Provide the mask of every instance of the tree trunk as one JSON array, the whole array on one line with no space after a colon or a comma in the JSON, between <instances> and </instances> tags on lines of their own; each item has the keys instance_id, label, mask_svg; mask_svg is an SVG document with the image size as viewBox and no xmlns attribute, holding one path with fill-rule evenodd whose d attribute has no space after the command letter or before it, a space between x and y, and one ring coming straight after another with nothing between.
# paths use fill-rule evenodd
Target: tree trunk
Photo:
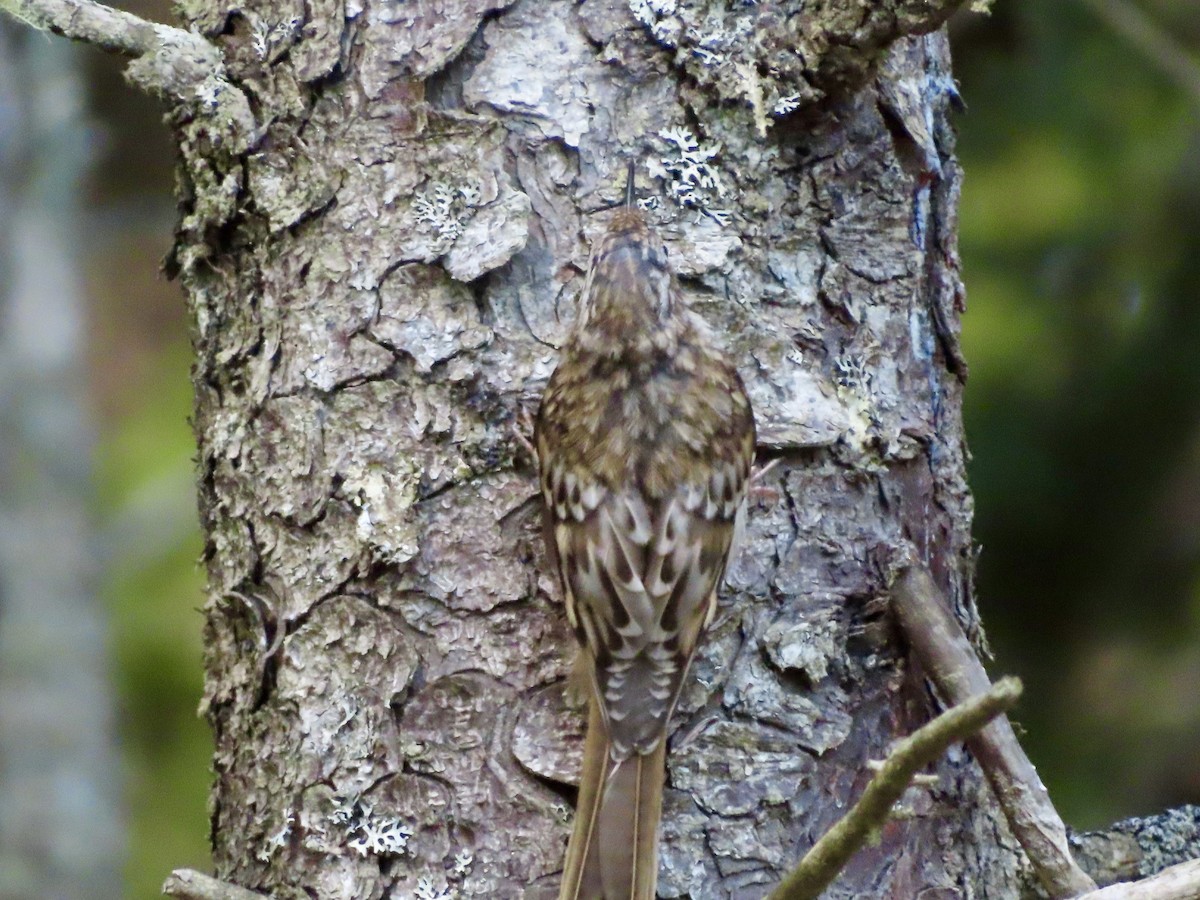
<instances>
[{"instance_id":1,"label":"tree trunk","mask_svg":"<svg viewBox=\"0 0 1200 900\"><path fill-rule=\"evenodd\" d=\"M689 299L728 344L755 401L763 457L780 459L751 513L748 539L732 564L720 614L680 702L669 760L659 895L760 898L856 796L892 740L924 721L935 707L883 613L892 559L911 546L928 565L963 623L977 635L961 405L965 369L956 344L962 297L954 233L959 177L947 115L955 96L942 22L955 2L706 3L699 0L462 0L437 3L255 3L253 11L191 0L184 11L223 51L229 76L202 85L200 114L177 114L185 205L175 255L196 321L195 416L208 573L206 713L216 734L212 829L218 875L278 897L552 897L562 863L582 721L562 700L572 643L542 550L532 464L516 435L545 382L572 318L598 210L618 198L626 159L639 161L640 188ZM828 897L1012 897L1018 889L1019 856L974 762L962 751L945 760L829 891Z\"/></svg>"}]
</instances>

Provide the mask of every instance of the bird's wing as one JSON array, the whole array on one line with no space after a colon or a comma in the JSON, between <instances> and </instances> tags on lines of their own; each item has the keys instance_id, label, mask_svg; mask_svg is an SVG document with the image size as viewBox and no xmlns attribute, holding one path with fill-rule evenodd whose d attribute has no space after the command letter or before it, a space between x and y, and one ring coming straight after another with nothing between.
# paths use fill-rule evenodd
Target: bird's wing
<instances>
[{"instance_id":1,"label":"bird's wing","mask_svg":"<svg viewBox=\"0 0 1200 900\"><path fill-rule=\"evenodd\" d=\"M546 507L564 590L569 622L591 657L596 695L617 758L650 752L662 738L692 654L715 609L716 590L723 575L745 493L750 462L738 459L703 468L663 499L649 500L633 487L614 491L583 473L548 465L543 481Z\"/></svg>"}]
</instances>

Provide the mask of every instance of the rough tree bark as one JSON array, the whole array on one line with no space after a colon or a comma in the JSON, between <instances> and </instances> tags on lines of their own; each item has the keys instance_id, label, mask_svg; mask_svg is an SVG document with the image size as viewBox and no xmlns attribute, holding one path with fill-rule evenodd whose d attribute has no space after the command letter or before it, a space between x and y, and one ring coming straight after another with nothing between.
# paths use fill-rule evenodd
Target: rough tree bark
<instances>
[{"instance_id":1,"label":"rough tree bark","mask_svg":"<svg viewBox=\"0 0 1200 900\"><path fill-rule=\"evenodd\" d=\"M726 339L756 402L764 458L779 458L733 567L719 617L680 705L668 772L660 895L759 898L859 791L891 740L927 719L934 704L884 614L888 578L899 551L916 552L978 639L960 401L966 372L956 341L962 297L954 235L959 176L947 114L956 98L942 25L955 0L726 3L709 0L334 0L184 1L182 12L197 36L108 24L86 11L37 20L90 39L116 26L111 44L139 56L130 77L169 96L181 151L183 211L174 258L195 317L195 415L209 583L205 712L215 731L213 842L218 876L281 897L550 897L562 859L581 722L561 698L571 641L542 555L532 467L514 431L535 402L572 318L588 248L630 157L643 163L643 188L689 298ZM1026 866L969 754L945 758L829 892L830 897L1014 897L1026 882Z\"/></svg>"},{"instance_id":2,"label":"rough tree bark","mask_svg":"<svg viewBox=\"0 0 1200 900\"><path fill-rule=\"evenodd\" d=\"M448 888L483 897L549 896L561 864L579 722L561 702L570 640L542 555L531 467L513 433L519 412L533 405L571 319L598 208L617 198L625 159L647 162L646 190L690 299L727 339L754 397L765 455L781 458L775 497L758 504L717 624L681 701L664 818L662 896L759 897L863 786L869 761L930 714L924 685L877 612L894 548L912 542L972 627L970 498L964 481L955 212L959 178L946 113L955 96L941 23L954 3L711 4L476 0L432 5L335 3L189 7L188 18L222 47L229 77L213 91L244 93L256 130L213 134L219 116L182 125L187 205L176 252L196 319L196 420L210 585L206 711L216 734L213 833L218 874L281 897L374 897ZM939 766L937 785L912 790L907 809L838 881L836 896L1014 895L1018 857L975 765L962 753Z\"/></svg>"}]
</instances>

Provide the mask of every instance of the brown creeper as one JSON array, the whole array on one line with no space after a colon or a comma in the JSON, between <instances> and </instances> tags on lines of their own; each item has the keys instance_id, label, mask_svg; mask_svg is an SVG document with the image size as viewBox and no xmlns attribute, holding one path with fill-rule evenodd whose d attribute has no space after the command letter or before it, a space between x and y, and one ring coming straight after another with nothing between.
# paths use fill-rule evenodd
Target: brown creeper
<instances>
[{"instance_id":1,"label":"brown creeper","mask_svg":"<svg viewBox=\"0 0 1200 900\"><path fill-rule=\"evenodd\" d=\"M731 546L744 514L745 493L755 453L755 429L751 405L736 370L714 346L704 322L686 306L669 271L665 248L632 203L632 165L625 204L593 249L576 324L544 393L535 428L548 551L561 577L569 622L580 643L591 685L589 728L575 826L567 851L560 900L650 900L654 897L667 724L698 641L712 619Z\"/></svg>"}]
</instances>

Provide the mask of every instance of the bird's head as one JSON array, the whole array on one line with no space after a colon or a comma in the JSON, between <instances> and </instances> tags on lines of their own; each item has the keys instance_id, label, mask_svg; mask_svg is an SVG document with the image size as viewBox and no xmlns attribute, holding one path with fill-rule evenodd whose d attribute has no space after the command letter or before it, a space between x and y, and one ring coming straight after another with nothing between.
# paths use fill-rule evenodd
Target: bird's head
<instances>
[{"instance_id":1,"label":"bird's head","mask_svg":"<svg viewBox=\"0 0 1200 900\"><path fill-rule=\"evenodd\" d=\"M630 339L667 325L676 313L678 295L669 268L667 250L662 240L648 225L643 214L632 202L632 167L625 205L614 214L606 231L594 245L581 303L580 326L586 329L598 329Z\"/></svg>"}]
</instances>

